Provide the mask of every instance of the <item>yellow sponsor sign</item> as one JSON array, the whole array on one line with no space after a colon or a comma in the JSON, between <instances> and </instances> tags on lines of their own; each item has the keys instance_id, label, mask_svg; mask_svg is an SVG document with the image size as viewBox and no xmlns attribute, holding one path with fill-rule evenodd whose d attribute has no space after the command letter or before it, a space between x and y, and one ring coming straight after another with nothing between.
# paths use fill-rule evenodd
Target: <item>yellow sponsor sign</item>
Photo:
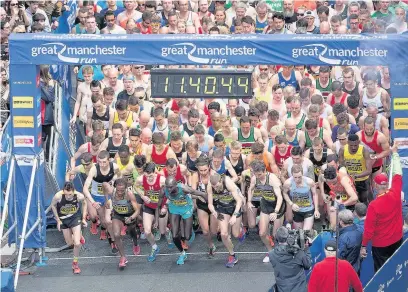
<instances>
[{"instance_id":1,"label":"yellow sponsor sign","mask_svg":"<svg viewBox=\"0 0 408 292\"><path fill-rule=\"evenodd\" d=\"M394 98L393 100L394 110L408 110L408 98Z\"/></svg>"},{"instance_id":2,"label":"yellow sponsor sign","mask_svg":"<svg viewBox=\"0 0 408 292\"><path fill-rule=\"evenodd\" d=\"M30 116L14 116L13 120L13 124L15 128L34 128L34 117Z\"/></svg>"},{"instance_id":3,"label":"yellow sponsor sign","mask_svg":"<svg viewBox=\"0 0 408 292\"><path fill-rule=\"evenodd\" d=\"M13 108L33 108L33 97L13 97L12 102L13 100Z\"/></svg>"},{"instance_id":4,"label":"yellow sponsor sign","mask_svg":"<svg viewBox=\"0 0 408 292\"><path fill-rule=\"evenodd\" d=\"M397 130L407 130L408 128L408 118L394 118L394 129Z\"/></svg>"}]
</instances>

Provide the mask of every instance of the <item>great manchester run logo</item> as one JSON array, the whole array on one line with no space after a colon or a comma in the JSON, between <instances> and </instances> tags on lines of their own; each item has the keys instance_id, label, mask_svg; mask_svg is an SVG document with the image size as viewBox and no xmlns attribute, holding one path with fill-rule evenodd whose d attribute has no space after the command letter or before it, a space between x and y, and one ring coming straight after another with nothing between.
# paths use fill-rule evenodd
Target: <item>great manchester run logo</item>
<instances>
[{"instance_id":1,"label":"great manchester run logo","mask_svg":"<svg viewBox=\"0 0 408 292\"><path fill-rule=\"evenodd\" d=\"M161 48L161 57L168 57L173 56L177 58L183 56L187 57L191 62L198 64L228 64L228 59L236 57L248 57L256 55L256 48L248 47L245 45L238 47L232 47L227 45L220 47L200 47L195 44L188 42L182 42L167 47Z\"/></svg>"},{"instance_id":2,"label":"great manchester run logo","mask_svg":"<svg viewBox=\"0 0 408 292\"><path fill-rule=\"evenodd\" d=\"M322 44L315 43L292 49L292 57L296 59L304 57L311 57L319 59L322 62L331 65L358 65L358 58L368 58L387 57L388 50L379 49L373 48L363 48L357 47L353 49L346 49L328 48L326 45Z\"/></svg>"},{"instance_id":3,"label":"great manchester run logo","mask_svg":"<svg viewBox=\"0 0 408 292\"><path fill-rule=\"evenodd\" d=\"M31 48L31 54L33 57L44 56L56 56L61 61L66 63L85 64L96 64L99 57L104 57L110 55L125 55L127 48L114 45L104 46L95 45L86 47L78 47L68 46L65 44L58 42L51 42L38 47Z\"/></svg>"}]
</instances>

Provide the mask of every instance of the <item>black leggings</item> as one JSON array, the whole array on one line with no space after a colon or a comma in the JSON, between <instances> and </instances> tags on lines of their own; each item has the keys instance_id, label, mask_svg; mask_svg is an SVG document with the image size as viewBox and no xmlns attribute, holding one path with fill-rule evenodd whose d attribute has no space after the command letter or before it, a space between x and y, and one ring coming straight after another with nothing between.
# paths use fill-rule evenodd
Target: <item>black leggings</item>
<instances>
[{"instance_id":1,"label":"black leggings","mask_svg":"<svg viewBox=\"0 0 408 292\"><path fill-rule=\"evenodd\" d=\"M171 229L173 236L173 241L175 245L181 253L184 250L182 246L181 241L183 239L189 240L191 237L193 221L193 216L187 219L182 219L181 216L179 215L174 214L170 214ZM184 233L184 237L182 239L180 230L180 224L181 220L183 220Z\"/></svg>"}]
</instances>

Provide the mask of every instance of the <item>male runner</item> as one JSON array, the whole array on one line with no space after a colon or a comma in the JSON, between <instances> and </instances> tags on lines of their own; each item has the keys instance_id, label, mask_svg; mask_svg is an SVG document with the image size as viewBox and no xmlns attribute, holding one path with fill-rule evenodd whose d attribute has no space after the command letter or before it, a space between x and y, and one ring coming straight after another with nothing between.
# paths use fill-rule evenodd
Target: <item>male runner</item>
<instances>
[{"instance_id":1,"label":"male runner","mask_svg":"<svg viewBox=\"0 0 408 292\"><path fill-rule=\"evenodd\" d=\"M205 202L207 198L206 193L194 189L182 183L178 182L175 176L167 176L165 183L164 194L162 192L160 201L164 195L167 197L167 202L169 210L173 239L174 243L181 253L177 261L177 265L182 265L187 258L186 249L183 248L182 241L183 239L189 241L189 245L191 245L193 220L193 198L199 199ZM180 225L184 230L184 238L182 238L181 234ZM181 225L181 220L183 220L183 224Z\"/></svg>"},{"instance_id":2,"label":"male runner","mask_svg":"<svg viewBox=\"0 0 408 292\"><path fill-rule=\"evenodd\" d=\"M319 186L320 190L325 190L324 192L321 192L323 199L327 205L329 212L330 227L334 230L336 229L336 212L335 203L342 205L349 209L353 211L355 205L358 201L358 198L355 187L351 178L348 174L343 171L337 169L333 166L329 166L325 169L323 174L319 176ZM336 196L335 198L331 197L326 193L332 191ZM326 183L328 187L327 189L324 188L324 183Z\"/></svg>"},{"instance_id":3,"label":"male runner","mask_svg":"<svg viewBox=\"0 0 408 292\"><path fill-rule=\"evenodd\" d=\"M73 251L74 255L73 260L72 267L74 274L79 274L81 271L78 265L78 259L81 246L85 241L81 234L81 224L85 227L87 226L86 218L87 210L87 203L83 194L74 190L74 185L70 182L66 182L62 190L56 193L52 199L51 206L57 225L58 230L63 232L63 235L67 245L74 247ZM83 205L81 209L80 203Z\"/></svg>"},{"instance_id":4,"label":"male runner","mask_svg":"<svg viewBox=\"0 0 408 292\"><path fill-rule=\"evenodd\" d=\"M204 236L207 242L209 249L208 255L211 259L214 255L216 250L216 247L212 241L212 235L217 235L218 225L217 217L211 216L211 213L208 207L208 203L200 200L196 200L197 212L198 217L201 229ZM198 170L192 174L191 180L191 184L192 188L198 190L202 192L206 192L208 186L210 181L210 176L217 172L210 168L210 161L208 157L202 156L197 159L195 166Z\"/></svg>"},{"instance_id":5,"label":"male runner","mask_svg":"<svg viewBox=\"0 0 408 292\"><path fill-rule=\"evenodd\" d=\"M177 158L174 152L169 145L165 145L165 138L163 134L164 133L155 132L157 133L153 133L152 138L152 145L149 145L146 156L147 160L147 162L152 162L156 164L157 171L159 171L163 168L164 168L168 159L173 158L177 161Z\"/></svg>"},{"instance_id":6,"label":"male runner","mask_svg":"<svg viewBox=\"0 0 408 292\"><path fill-rule=\"evenodd\" d=\"M139 204L143 204L143 225L145 236L152 247L152 251L148 257L148 262L153 262L160 250L160 249L156 243L155 238L152 232L152 226L155 227L159 226L161 234L165 234L168 216L167 215L166 199L162 200L160 206L159 203L160 191L162 193L165 182L165 178L159 174L156 173L156 165L152 162L150 162L145 165L143 175L139 176L135 182L135 186L134 189L138 195L136 198ZM159 217L159 212L160 214L160 220Z\"/></svg>"},{"instance_id":7,"label":"male runner","mask_svg":"<svg viewBox=\"0 0 408 292\"><path fill-rule=\"evenodd\" d=\"M222 177L216 173L210 176L210 182L207 186L208 202L208 207L213 216L217 218L221 233L222 240L229 253L228 259L226 265L226 267L232 268L238 261L234 251L230 236L230 228L231 228L233 236L237 238L242 242L245 238L245 232L241 225L241 216L242 196L238 194L238 189L232 180L226 176Z\"/></svg>"},{"instance_id":8,"label":"male runner","mask_svg":"<svg viewBox=\"0 0 408 292\"><path fill-rule=\"evenodd\" d=\"M339 150L339 164L346 167L348 173L354 181L359 200L361 202L367 205L372 199L371 189L370 184L370 176L372 172L372 166L374 161L370 157L368 150L362 145L360 143L359 137L355 134L349 134L348 139L348 144L344 148Z\"/></svg>"},{"instance_id":9,"label":"male runner","mask_svg":"<svg viewBox=\"0 0 408 292\"><path fill-rule=\"evenodd\" d=\"M83 191L84 194L89 201L88 207L88 211L91 222L92 220L90 232L95 235L98 235L97 226L97 218L98 216L101 223L101 230L100 239L103 240L107 239L106 230L107 229L110 236L108 238L113 253L117 253L117 249L114 243L114 239L110 237L113 234L111 222L111 210L106 208L106 199L104 193L104 185L108 184L112 184L120 174L118 166L114 163L109 161L109 152L102 150L98 155L98 161L90 170L87 178L84 184Z\"/></svg>"},{"instance_id":10,"label":"male runner","mask_svg":"<svg viewBox=\"0 0 408 292\"><path fill-rule=\"evenodd\" d=\"M250 227L254 227L254 219L256 219L257 212L257 207L261 208L259 227L259 234L268 251L267 255L263 260L264 264L269 262L269 253L272 249L273 241L270 237L269 232L269 226L270 222L273 222L273 233L271 236L275 235L276 231L282 224L286 206L281 193L281 183L275 174L267 172L264 163L258 160L254 160L250 166L254 174L251 179L251 183L248 192L248 221L251 222Z\"/></svg>"},{"instance_id":11,"label":"male runner","mask_svg":"<svg viewBox=\"0 0 408 292\"><path fill-rule=\"evenodd\" d=\"M292 177L285 181L283 188L283 195L287 203L291 208L293 212L294 229L313 230L314 218L318 219L320 215L318 208L318 196L314 180L313 180L308 177L303 176L303 168L299 165L294 165L292 169ZM291 221L288 217L287 221Z\"/></svg>"},{"instance_id":12,"label":"male runner","mask_svg":"<svg viewBox=\"0 0 408 292\"><path fill-rule=\"evenodd\" d=\"M133 241L133 251L134 255L140 254L140 247L137 242L137 218L140 213L140 206L136 201L135 195L133 193L128 187L128 180L120 178L115 181L114 186L110 185L106 186L106 196L109 201L107 207L112 210L112 224L113 234L117 248L119 252L120 256L119 268L124 268L128 262L125 255L122 234L123 227L126 225L129 233ZM112 195L109 200L107 194Z\"/></svg>"},{"instance_id":13,"label":"male runner","mask_svg":"<svg viewBox=\"0 0 408 292\"><path fill-rule=\"evenodd\" d=\"M262 135L259 129L252 126L250 120L248 116L244 116L240 118L240 127L236 133L235 131L232 135L232 139L236 141L239 141L242 145L242 153L246 155L250 153L251 145L257 141L262 142Z\"/></svg>"}]
</instances>

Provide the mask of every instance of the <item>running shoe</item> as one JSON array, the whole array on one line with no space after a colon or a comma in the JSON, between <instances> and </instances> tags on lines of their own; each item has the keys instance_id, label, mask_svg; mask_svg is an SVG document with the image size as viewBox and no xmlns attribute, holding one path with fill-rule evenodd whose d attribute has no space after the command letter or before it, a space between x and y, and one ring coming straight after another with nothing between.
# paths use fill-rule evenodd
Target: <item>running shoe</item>
<instances>
[{"instance_id":1,"label":"running shoe","mask_svg":"<svg viewBox=\"0 0 408 292\"><path fill-rule=\"evenodd\" d=\"M160 250L160 248L158 247L155 249L152 248L152 250L150 254L147 259L148 259L149 262L151 262L155 261L156 257Z\"/></svg>"},{"instance_id":2,"label":"running shoe","mask_svg":"<svg viewBox=\"0 0 408 292\"><path fill-rule=\"evenodd\" d=\"M227 268L231 268L234 267L234 266L238 261L237 257L234 255L229 255L228 258L226 265Z\"/></svg>"},{"instance_id":3,"label":"running shoe","mask_svg":"<svg viewBox=\"0 0 408 292\"><path fill-rule=\"evenodd\" d=\"M195 238L195 233L193 230L190 238L188 241L188 244L190 247L193 242Z\"/></svg>"},{"instance_id":4,"label":"running shoe","mask_svg":"<svg viewBox=\"0 0 408 292\"><path fill-rule=\"evenodd\" d=\"M125 265L129 262L128 261L126 257L121 257L120 260L119 264L119 268L123 268L127 266Z\"/></svg>"},{"instance_id":5,"label":"running shoe","mask_svg":"<svg viewBox=\"0 0 408 292\"><path fill-rule=\"evenodd\" d=\"M177 265L183 265L185 260L187 259L187 254L184 253L180 255L177 261Z\"/></svg>"},{"instance_id":6,"label":"running shoe","mask_svg":"<svg viewBox=\"0 0 408 292\"><path fill-rule=\"evenodd\" d=\"M133 248L133 254L135 255L139 255L141 251L141 249L139 245L134 245Z\"/></svg>"},{"instance_id":7,"label":"running shoe","mask_svg":"<svg viewBox=\"0 0 408 292\"><path fill-rule=\"evenodd\" d=\"M181 243L183 250L188 250L189 248L189 247L186 241L182 240L181 239Z\"/></svg>"},{"instance_id":8,"label":"running shoe","mask_svg":"<svg viewBox=\"0 0 408 292\"><path fill-rule=\"evenodd\" d=\"M144 232L141 232L140 237L140 239L145 240L146 238L146 236Z\"/></svg>"},{"instance_id":9,"label":"running shoe","mask_svg":"<svg viewBox=\"0 0 408 292\"><path fill-rule=\"evenodd\" d=\"M111 245L111 251L113 254L117 254L119 252L114 242L112 242Z\"/></svg>"},{"instance_id":10,"label":"running shoe","mask_svg":"<svg viewBox=\"0 0 408 292\"><path fill-rule=\"evenodd\" d=\"M209 258L213 258L215 255L216 247L214 244L213 246L209 248L208 256Z\"/></svg>"},{"instance_id":11,"label":"running shoe","mask_svg":"<svg viewBox=\"0 0 408 292\"><path fill-rule=\"evenodd\" d=\"M100 236L100 240L106 240L107 239L107 235L106 230L101 230Z\"/></svg>"},{"instance_id":12,"label":"running shoe","mask_svg":"<svg viewBox=\"0 0 408 292\"><path fill-rule=\"evenodd\" d=\"M86 242L84 237L83 236L82 234L80 240L81 245L84 245Z\"/></svg>"},{"instance_id":13,"label":"running shoe","mask_svg":"<svg viewBox=\"0 0 408 292\"><path fill-rule=\"evenodd\" d=\"M267 253L263 260L263 263L270 263L269 253L268 255Z\"/></svg>"},{"instance_id":14,"label":"running shoe","mask_svg":"<svg viewBox=\"0 0 408 292\"><path fill-rule=\"evenodd\" d=\"M246 233L247 231L245 230L247 229L242 226L241 229L241 231L238 237L239 242L242 243L243 243L246 238L247 234Z\"/></svg>"},{"instance_id":15,"label":"running shoe","mask_svg":"<svg viewBox=\"0 0 408 292\"><path fill-rule=\"evenodd\" d=\"M128 226L124 225L121 230L121 236L125 236L126 235L127 227Z\"/></svg>"},{"instance_id":16,"label":"running shoe","mask_svg":"<svg viewBox=\"0 0 408 292\"><path fill-rule=\"evenodd\" d=\"M72 265L73 273L76 274L80 274L81 271L79 267L78 262L73 262Z\"/></svg>"},{"instance_id":17,"label":"running shoe","mask_svg":"<svg viewBox=\"0 0 408 292\"><path fill-rule=\"evenodd\" d=\"M91 234L96 235L98 234L98 226L96 222L92 222L91 224L91 228L90 229Z\"/></svg>"}]
</instances>

